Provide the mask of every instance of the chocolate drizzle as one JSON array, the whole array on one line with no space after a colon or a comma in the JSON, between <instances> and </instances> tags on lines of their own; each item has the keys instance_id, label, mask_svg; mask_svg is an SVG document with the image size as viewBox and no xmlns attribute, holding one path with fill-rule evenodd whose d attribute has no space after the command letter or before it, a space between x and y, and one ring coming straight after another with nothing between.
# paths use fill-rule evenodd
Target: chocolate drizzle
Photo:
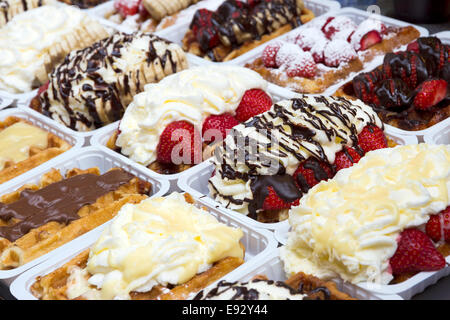
<instances>
[{"instance_id":1,"label":"chocolate drizzle","mask_svg":"<svg viewBox=\"0 0 450 320\"><path fill-rule=\"evenodd\" d=\"M43 114L54 119L75 130L85 131L98 128L122 118L126 108L136 94L142 91L141 78L145 79L147 83L159 80L167 74L176 72L184 67L177 54L171 51L178 49L170 47L171 43L156 36L137 32L132 34L118 33L97 42L82 50L75 51L67 55L63 63L53 70L50 76L50 88L39 97ZM138 68L130 66L130 70L122 70L117 66L124 64L115 62L132 49L132 43L143 39L148 42L148 48L145 52L146 74L140 73L142 65L137 62ZM74 108L76 104L84 106ZM80 110L85 108L87 112Z\"/></svg>"},{"instance_id":2,"label":"chocolate drizzle","mask_svg":"<svg viewBox=\"0 0 450 320\"><path fill-rule=\"evenodd\" d=\"M219 298L224 297L227 293L231 292L231 296L228 300L263 300L263 294L271 294L274 288L278 288L285 289L286 293L286 300L292 300L289 298L294 298L298 296L303 299L307 300L312 299L318 299L327 300L331 299L331 294L327 287L317 287L310 291L304 290L303 283L300 283L299 288L295 289L280 281L255 279L249 282L242 283L238 282L228 282L224 280L220 281L215 287L208 292L204 290L200 291L192 300L210 300L214 298ZM251 286L260 283L264 283L267 287L267 292L261 292Z\"/></svg>"},{"instance_id":3,"label":"chocolate drizzle","mask_svg":"<svg viewBox=\"0 0 450 320\"><path fill-rule=\"evenodd\" d=\"M117 189L131 180L134 176L120 169L112 170L100 176L93 174L83 174L79 175L53 183L45 187L35 191L26 189L21 192L18 200L8 204L0 203L0 219L6 222L11 222L12 219L21 220L13 225L3 226L0 227L0 236L7 239L12 242L20 238L31 230L52 221L64 224L68 224L72 221L80 218L78 212L83 206L95 203L97 199L106 194Z\"/></svg>"},{"instance_id":4,"label":"chocolate drizzle","mask_svg":"<svg viewBox=\"0 0 450 320\"><path fill-rule=\"evenodd\" d=\"M333 150L337 152L345 146L358 146L358 130L354 123L363 122L359 129L371 124L383 128L381 121L374 112L357 104L353 104L345 98L316 96L308 98L314 102L310 103L304 98L299 98L283 101L273 105L269 111L254 117L243 124L236 126L230 133L221 147L217 148L215 154L216 174L222 180L241 180L245 183L250 181L251 198L244 198L221 194L218 186L214 185L214 179L210 179L209 183L213 196L227 207L231 204L241 206L247 202L250 217L255 217L257 212L262 209L263 204L269 192L268 187L272 187L277 195L286 203L290 203L298 199L311 188L301 174L295 179L284 165L296 159L297 165L304 161L304 169L311 169L317 181L328 179L329 175L319 163L329 165L329 171L333 173L335 169L323 147L324 139L330 144L334 144ZM357 149L357 153L363 154L363 150ZM257 129L250 131L245 128L252 128Z\"/></svg>"},{"instance_id":5,"label":"chocolate drizzle","mask_svg":"<svg viewBox=\"0 0 450 320\"><path fill-rule=\"evenodd\" d=\"M284 25L291 24L293 28L301 25L300 15L301 17L302 6L298 4L296 0L287 0L255 1L250 5L244 1L234 0L225 0L218 8L212 16L211 20L212 24L207 33L218 36L220 43L228 47L236 48L247 41L254 40L259 40L263 35L272 33ZM211 37L198 37L199 43L204 52L211 60L215 61L216 59L211 46ZM196 20L195 16L191 23L190 28L193 29Z\"/></svg>"}]
</instances>

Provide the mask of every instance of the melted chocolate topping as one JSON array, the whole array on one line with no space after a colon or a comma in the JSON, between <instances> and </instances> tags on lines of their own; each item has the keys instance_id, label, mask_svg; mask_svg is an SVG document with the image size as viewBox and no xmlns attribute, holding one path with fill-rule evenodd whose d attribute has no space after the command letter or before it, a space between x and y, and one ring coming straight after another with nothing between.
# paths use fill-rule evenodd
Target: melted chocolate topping
<instances>
[{"instance_id":1,"label":"melted chocolate topping","mask_svg":"<svg viewBox=\"0 0 450 320\"><path fill-rule=\"evenodd\" d=\"M208 300L215 297L219 297L227 292L232 291L233 294L230 300L261 300L260 293L257 289L249 288L251 283L265 282L267 286L282 288L286 289L291 296L300 295L306 295L305 300L322 298L323 300L327 300L331 299L330 291L325 287L319 287L309 291L303 290L303 283L300 283L299 287L297 290L280 281L266 280L257 279L246 283L232 282L228 282L224 280L220 281L215 288L206 293L205 290L200 291L192 300Z\"/></svg>"},{"instance_id":2,"label":"melted chocolate topping","mask_svg":"<svg viewBox=\"0 0 450 320\"><path fill-rule=\"evenodd\" d=\"M49 222L53 221L64 224L68 224L72 221L80 218L78 212L83 206L95 203L97 199L106 194L117 189L131 180L134 176L119 168L118 170L112 170L102 175L88 174L83 174L79 175L53 183L45 187L35 191L25 189L20 193L20 197L17 201L8 204L0 203L0 219L7 222L14 218L15 219L21 220L13 225L3 226L0 227L0 236L7 239L12 242L20 238L32 229L37 228Z\"/></svg>"}]
</instances>

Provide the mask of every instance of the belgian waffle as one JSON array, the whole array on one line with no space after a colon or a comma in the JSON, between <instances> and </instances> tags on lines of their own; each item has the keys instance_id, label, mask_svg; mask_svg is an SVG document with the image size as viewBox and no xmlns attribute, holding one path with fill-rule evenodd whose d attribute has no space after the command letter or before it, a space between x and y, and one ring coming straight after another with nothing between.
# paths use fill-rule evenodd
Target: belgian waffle
<instances>
[{"instance_id":1,"label":"belgian waffle","mask_svg":"<svg viewBox=\"0 0 450 320\"><path fill-rule=\"evenodd\" d=\"M146 198L151 190L151 184L140 180L120 169L112 169L101 176L98 168L92 168L85 170L75 168L67 171L64 178L58 170L54 169L43 175L38 185L26 185L12 193L2 196L0 207L1 211L0 230L0 268L4 270L18 267L43 255L104 223L114 217L123 205L127 203L137 203ZM32 200L34 196L41 197L40 206L34 206ZM64 203L65 207L61 210L58 203ZM84 185L82 189L76 188L78 184ZM83 194L84 189L89 194Z\"/></svg>"}]
</instances>

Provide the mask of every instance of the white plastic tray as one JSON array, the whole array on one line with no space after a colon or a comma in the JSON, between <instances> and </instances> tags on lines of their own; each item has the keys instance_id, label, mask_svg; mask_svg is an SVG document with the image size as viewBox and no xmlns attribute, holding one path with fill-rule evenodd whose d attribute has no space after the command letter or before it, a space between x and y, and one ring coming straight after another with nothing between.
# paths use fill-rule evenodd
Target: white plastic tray
<instances>
[{"instance_id":1,"label":"white plastic tray","mask_svg":"<svg viewBox=\"0 0 450 320\"><path fill-rule=\"evenodd\" d=\"M243 219L248 224L255 227L273 230L275 230L275 234L278 236L284 232L287 232L286 227L289 223L287 221L272 223L265 223L259 222L242 214L226 208L224 207L218 202L212 199L209 194L208 181L214 169L214 166L211 159L209 159L191 169L179 178L178 183L178 187L182 190L188 192L197 198L202 202L218 208L239 219ZM392 134L386 130L386 134L397 143L401 145L410 144L417 144L418 142L416 137L410 136L399 136ZM281 231L277 231L277 229L281 229ZM281 242L278 238L277 240Z\"/></svg>"},{"instance_id":2,"label":"white plastic tray","mask_svg":"<svg viewBox=\"0 0 450 320\"><path fill-rule=\"evenodd\" d=\"M254 262L266 256L276 248L277 243L273 237L272 233L265 230L256 229L252 228L241 221L230 216L212 207L207 206L207 210L221 222L229 226L242 229L244 235L241 241L245 248L245 263L228 274L228 276L232 276L247 272L253 268ZM43 276L53 271L68 261L82 251L90 247L98 238L102 230L98 229L90 234L71 242L66 249L45 262L38 265L20 276L11 284L10 291L18 300L37 300L30 292L30 287L34 282L37 276ZM203 206L204 204L198 203Z\"/></svg>"},{"instance_id":3,"label":"white plastic tray","mask_svg":"<svg viewBox=\"0 0 450 320\"><path fill-rule=\"evenodd\" d=\"M279 249L275 249L271 253L255 262L254 266L250 271L226 275L222 280L233 282L237 281L242 282L250 281L255 275L265 275L268 279L276 281L285 281L287 278L283 267L283 263L279 257ZM362 288L343 281L337 280L336 283L339 290L348 294L356 299L365 300L403 300L400 296L393 294L389 294L385 295L381 294L374 294L374 293ZM209 288L213 287L217 282L208 287Z\"/></svg>"},{"instance_id":4,"label":"white plastic tray","mask_svg":"<svg viewBox=\"0 0 450 320\"><path fill-rule=\"evenodd\" d=\"M169 184L167 180L160 179L151 173L144 170L117 157L114 153L94 147L85 147L77 150L77 153L66 154L51 160L39 167L39 170L35 170L25 173L19 178L1 185L0 188L0 196L10 193L26 184L35 184L39 182L42 175L53 168L59 169L63 175L67 170L74 168L86 169L94 167L99 167L101 174L114 167L119 167L141 179L152 183L152 196L161 196L167 193L169 189ZM74 240L28 263L17 268L9 270L0 270L0 281L8 285L17 275L46 260L51 257L60 255L66 252L71 246ZM98 229L102 229L101 225Z\"/></svg>"},{"instance_id":5,"label":"white plastic tray","mask_svg":"<svg viewBox=\"0 0 450 320\"><path fill-rule=\"evenodd\" d=\"M23 119L40 128L59 137L68 143L72 146L72 148L60 155L59 155L53 159L58 159L63 156L67 154L76 153L78 149L82 147L84 142L82 139L73 136L65 127L61 126L57 126L52 123L49 119L39 114L37 115L29 113L17 108L12 108L0 111L0 122L11 116L17 117ZM24 173L0 185L0 186L4 186L5 184L12 183L17 179L27 173ZM39 170L45 164L41 164L27 172L34 172Z\"/></svg>"},{"instance_id":6,"label":"white plastic tray","mask_svg":"<svg viewBox=\"0 0 450 320\"><path fill-rule=\"evenodd\" d=\"M316 17L337 10L341 7L340 3L336 1L326 0L304 0L304 4L308 9L312 10ZM191 21L187 22L184 22L157 32L155 33L166 39L179 44L182 45L182 40L184 36L188 30ZM200 61L204 61L208 63L215 63L219 64L224 63L232 63L241 57L233 59L228 62L211 62L207 60L192 54L188 54L192 59ZM261 47L265 47L264 43ZM246 55L245 53L241 58ZM257 47L260 48L261 46Z\"/></svg>"},{"instance_id":7,"label":"white plastic tray","mask_svg":"<svg viewBox=\"0 0 450 320\"><path fill-rule=\"evenodd\" d=\"M388 26L402 27L412 24L380 15L374 15L368 12L353 8L347 7L339 10L327 13L323 16L345 16L351 18L354 22L358 24L370 17L378 19ZM300 26L286 34L272 40L271 41L260 46L229 62L231 64L243 66L248 63L252 62L259 57L260 57L265 47L269 44L287 38L291 35L296 33L301 26ZM346 78L331 86L322 93L324 95L331 95L344 84L353 79L358 73L371 70L379 65L383 62L384 55L375 57L370 63L367 63L364 69L351 74ZM288 96L293 93L291 89L282 87L274 84L275 92L282 96ZM416 25L412 25L420 32L420 36L427 36L429 33L427 29Z\"/></svg>"},{"instance_id":8,"label":"white plastic tray","mask_svg":"<svg viewBox=\"0 0 450 320\"><path fill-rule=\"evenodd\" d=\"M71 132L71 135L82 138L85 142L84 141L85 145L89 145L89 141L91 137L99 131L105 128L106 126L105 127L86 132L81 132L73 130L57 122L49 117L44 117L46 118L52 123L54 123L59 126L65 128ZM31 101L26 101L17 103L18 108L25 110L31 114L40 115L42 116L42 114L30 108L29 107L29 102ZM189 67L194 66L198 66L205 63L202 61L198 61L198 59L192 59L191 54L191 56L187 55L187 58Z\"/></svg>"}]
</instances>

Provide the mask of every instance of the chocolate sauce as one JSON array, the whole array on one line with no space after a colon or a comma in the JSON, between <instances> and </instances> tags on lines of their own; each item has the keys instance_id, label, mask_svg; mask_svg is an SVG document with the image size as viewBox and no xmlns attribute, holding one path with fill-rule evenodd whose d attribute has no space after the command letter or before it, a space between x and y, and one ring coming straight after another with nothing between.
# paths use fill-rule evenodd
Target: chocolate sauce
<instances>
[{"instance_id":1,"label":"chocolate sauce","mask_svg":"<svg viewBox=\"0 0 450 320\"><path fill-rule=\"evenodd\" d=\"M132 34L118 33L97 42L91 46L81 50L75 51L65 57L64 62L54 69L50 76L50 88L40 96L43 114L52 118L56 118L72 129L77 130L79 122L91 129L98 128L122 118L126 108L134 95L142 91L139 70L125 72L116 66L113 57L122 58L121 50L126 50L130 47L132 42L144 37L148 43L147 57L146 61L148 65L153 63L162 65L163 70L168 70L165 65L170 64L170 70L175 74L180 68L171 50L167 47L165 51L161 51L161 46L155 48L155 42L163 43L169 46L169 42L156 36L137 32ZM83 103L88 111L87 114L73 109L70 102L72 98ZM61 116L57 106L51 105L54 100L59 101L64 109L65 116ZM109 70L108 74L114 73L113 80L105 79L101 73L102 69ZM82 81L90 81L84 84L80 93L73 89ZM131 91L130 82L136 84Z\"/></svg>"},{"instance_id":2,"label":"chocolate sauce","mask_svg":"<svg viewBox=\"0 0 450 320\"><path fill-rule=\"evenodd\" d=\"M192 300L209 300L216 297L220 297L230 291L234 294L228 300L261 300L260 292L256 289L248 287L252 284L255 283L265 282L267 286L272 287L283 288L287 290L289 295L293 296L300 295L305 295L307 296L302 298L306 300L317 299L327 300L331 299L331 294L327 287L318 287L308 291L303 289L303 283L300 283L299 287L297 290L289 286L285 283L281 281L256 279L249 282L242 283L238 282L228 282L224 280L220 281L215 288L211 289L208 293L204 290L200 291Z\"/></svg>"},{"instance_id":3,"label":"chocolate sauce","mask_svg":"<svg viewBox=\"0 0 450 320\"><path fill-rule=\"evenodd\" d=\"M272 33L284 25L289 24L294 28L301 25L301 9L297 4L297 0L276 0L255 2L252 6L243 1L235 0L225 0L213 14L211 19L212 25L206 30L200 28L202 32L207 34L197 34L197 39L203 51L211 60L217 61L213 49L217 44L211 39L217 35L222 44L228 47L236 48L247 41L254 40L259 40L263 35ZM189 27L193 29L198 19L197 12Z\"/></svg>"},{"instance_id":4,"label":"chocolate sauce","mask_svg":"<svg viewBox=\"0 0 450 320\"><path fill-rule=\"evenodd\" d=\"M83 206L95 203L97 199L106 194L117 189L131 180L134 176L121 169L109 171L103 175L87 174L76 175L76 176L53 183L45 187L35 191L26 189L21 192L18 200L8 204L0 203L0 219L7 222L14 218L15 219L21 220L13 225L3 226L0 227L0 236L7 239L12 242L20 238L31 230L52 221L64 224L68 224L72 221L80 218L78 212Z\"/></svg>"}]
</instances>

